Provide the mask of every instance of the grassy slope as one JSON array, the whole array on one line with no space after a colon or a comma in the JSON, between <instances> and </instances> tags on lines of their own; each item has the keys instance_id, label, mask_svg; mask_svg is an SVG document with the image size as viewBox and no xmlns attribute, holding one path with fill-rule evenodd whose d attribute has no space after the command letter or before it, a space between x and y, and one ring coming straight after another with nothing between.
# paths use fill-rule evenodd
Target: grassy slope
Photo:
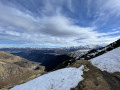
<instances>
[{"instance_id":1,"label":"grassy slope","mask_svg":"<svg viewBox=\"0 0 120 90\"><path fill-rule=\"evenodd\" d=\"M33 62L31 62L23 58L10 54L3 52L0 51L0 89L6 87L4 88L9 88L14 86L15 85L25 82L34 78L41 75L43 72L44 74L44 67L37 63Z\"/></svg>"}]
</instances>

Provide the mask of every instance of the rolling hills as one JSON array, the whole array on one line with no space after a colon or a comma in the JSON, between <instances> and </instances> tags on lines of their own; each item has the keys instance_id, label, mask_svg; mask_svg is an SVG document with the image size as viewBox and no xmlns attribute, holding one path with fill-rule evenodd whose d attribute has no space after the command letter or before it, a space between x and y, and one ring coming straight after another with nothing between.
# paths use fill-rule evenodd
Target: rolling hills
<instances>
[{"instance_id":1,"label":"rolling hills","mask_svg":"<svg viewBox=\"0 0 120 90\"><path fill-rule=\"evenodd\" d=\"M25 82L38 76L39 76L44 73L44 67L42 66L38 63L32 62L20 57L7 53L0 51L0 89L3 88L9 88L14 86L15 85Z\"/></svg>"}]
</instances>

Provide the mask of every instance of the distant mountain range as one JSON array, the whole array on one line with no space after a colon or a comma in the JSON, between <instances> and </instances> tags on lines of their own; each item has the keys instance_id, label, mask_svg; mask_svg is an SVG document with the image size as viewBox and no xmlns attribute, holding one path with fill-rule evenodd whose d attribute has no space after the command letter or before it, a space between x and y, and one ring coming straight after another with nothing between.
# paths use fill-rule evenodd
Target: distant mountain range
<instances>
[{"instance_id":1,"label":"distant mountain range","mask_svg":"<svg viewBox=\"0 0 120 90\"><path fill-rule=\"evenodd\" d=\"M38 51L42 53L50 53L61 54L65 54L79 50L93 49L97 49L98 48L103 47L103 45L81 45L79 46L66 47L60 48L16 48L18 47L14 48L0 48L0 51L4 51L10 53L22 52L31 51Z\"/></svg>"},{"instance_id":2,"label":"distant mountain range","mask_svg":"<svg viewBox=\"0 0 120 90\"><path fill-rule=\"evenodd\" d=\"M66 48L68 47L62 48L1 48L0 51L4 51L10 53L14 55L16 55L29 60L32 61L36 62L41 63L41 65L45 66L45 68L47 71L51 71L52 70L56 67L61 63L67 60L71 59L71 57L67 54L73 52L80 50L90 50L94 48L95 49L102 47L98 45L86 45L84 46L72 47L70 47Z\"/></svg>"}]
</instances>

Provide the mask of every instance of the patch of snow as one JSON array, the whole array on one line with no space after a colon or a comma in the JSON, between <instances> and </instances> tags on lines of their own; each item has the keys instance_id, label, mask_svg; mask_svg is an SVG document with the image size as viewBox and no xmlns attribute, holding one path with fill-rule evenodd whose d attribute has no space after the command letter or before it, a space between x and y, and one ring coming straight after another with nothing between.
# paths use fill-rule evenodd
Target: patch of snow
<instances>
[{"instance_id":1,"label":"patch of snow","mask_svg":"<svg viewBox=\"0 0 120 90\"><path fill-rule=\"evenodd\" d=\"M30 81L20 85L18 85L9 90L70 90L70 88L73 88L77 86L79 82L83 80L83 76L82 78L84 66L82 65L81 67L77 68L72 67L70 68L66 68L58 70L52 72L41 76Z\"/></svg>"},{"instance_id":2,"label":"patch of snow","mask_svg":"<svg viewBox=\"0 0 120 90\"><path fill-rule=\"evenodd\" d=\"M87 72L88 70L89 72L89 67L88 69L86 65L84 65L84 67L83 71Z\"/></svg>"},{"instance_id":3,"label":"patch of snow","mask_svg":"<svg viewBox=\"0 0 120 90\"><path fill-rule=\"evenodd\" d=\"M116 72L120 72L120 47L117 47L119 48L113 49L113 50L106 53L102 55L92 59L90 61L93 65L99 68L100 70L110 72L111 73Z\"/></svg>"}]
</instances>

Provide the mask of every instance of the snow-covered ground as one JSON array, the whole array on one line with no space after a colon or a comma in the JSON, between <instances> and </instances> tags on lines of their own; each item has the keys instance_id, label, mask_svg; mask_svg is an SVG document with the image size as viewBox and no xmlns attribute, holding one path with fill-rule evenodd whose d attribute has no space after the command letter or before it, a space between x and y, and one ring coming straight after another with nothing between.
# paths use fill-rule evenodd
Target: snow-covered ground
<instances>
[{"instance_id":1,"label":"snow-covered ground","mask_svg":"<svg viewBox=\"0 0 120 90\"><path fill-rule=\"evenodd\" d=\"M77 68L66 68L55 71L41 76L26 83L19 85L16 86L9 90L70 90L70 88L73 88L78 85L79 82L83 80L83 76L82 78L84 66L82 65L81 67Z\"/></svg>"},{"instance_id":2,"label":"snow-covered ground","mask_svg":"<svg viewBox=\"0 0 120 90\"><path fill-rule=\"evenodd\" d=\"M106 53L102 55L92 59L90 61L93 65L97 67L103 71L106 71L111 73L116 72L120 72L120 47L119 47L115 49L113 49L113 50Z\"/></svg>"}]
</instances>

